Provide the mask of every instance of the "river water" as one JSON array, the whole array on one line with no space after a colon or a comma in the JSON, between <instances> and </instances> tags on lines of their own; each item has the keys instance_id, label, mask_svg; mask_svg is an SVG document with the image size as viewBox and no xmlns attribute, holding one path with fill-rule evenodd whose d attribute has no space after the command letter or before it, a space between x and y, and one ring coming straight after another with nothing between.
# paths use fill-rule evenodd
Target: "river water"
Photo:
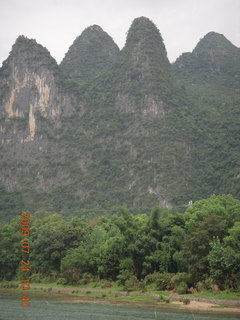
<instances>
[{"instance_id":1,"label":"river water","mask_svg":"<svg viewBox=\"0 0 240 320\"><path fill-rule=\"evenodd\" d=\"M0 293L0 320L78 320L135 320L139 319L168 320L233 320L239 320L240 318L232 315L227 316L219 315L193 314L190 312L178 312L162 310L146 309L130 307L85 303L79 303L56 301L52 299L48 300L44 299L35 298L31 300L31 306L27 308L23 308L20 304L21 302L19 296L4 293Z\"/></svg>"}]
</instances>

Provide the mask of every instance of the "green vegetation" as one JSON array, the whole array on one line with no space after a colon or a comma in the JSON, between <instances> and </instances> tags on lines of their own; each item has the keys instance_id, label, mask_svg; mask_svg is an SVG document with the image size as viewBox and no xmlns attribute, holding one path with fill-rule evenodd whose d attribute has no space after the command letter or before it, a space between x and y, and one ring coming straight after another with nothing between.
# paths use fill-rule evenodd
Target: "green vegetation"
<instances>
[{"instance_id":1,"label":"green vegetation","mask_svg":"<svg viewBox=\"0 0 240 320\"><path fill-rule=\"evenodd\" d=\"M190 304L190 300L188 299L183 299L183 304L186 304L184 305Z\"/></svg>"},{"instance_id":2,"label":"green vegetation","mask_svg":"<svg viewBox=\"0 0 240 320\"><path fill-rule=\"evenodd\" d=\"M89 220L82 218L72 218L64 219L61 215L40 211L33 215L31 219L31 252L29 256L31 263L30 271L24 271L32 283L37 282L50 282L50 291L54 280L57 286L70 285L85 286L86 290L99 287L103 289L118 290L150 292L175 289L177 293L184 294L194 287L199 291L208 289L218 292L225 290L240 291L239 265L240 201L235 199L228 195L221 196L213 196L208 199L196 202L182 214L163 211L158 207L154 208L149 216L145 214L132 215L127 209L122 207L118 209L118 213L110 217L104 216L93 218ZM3 249L1 253L1 272L0 276L3 281L21 279L23 271L19 268L21 235L20 231L19 218L15 218L11 222L0 225L0 244Z\"/></svg>"},{"instance_id":3,"label":"green vegetation","mask_svg":"<svg viewBox=\"0 0 240 320\"><path fill-rule=\"evenodd\" d=\"M239 48L236 47L222 35L214 32L210 32L199 42L192 53L186 53L179 57L172 67L173 76L177 81L182 90L186 90L190 105L189 112L193 116L195 126L192 138L192 159L193 169L191 177L191 181L198 181L198 185L194 185L194 190L192 194L194 200L198 193L204 198L209 192L217 194L226 193L226 188L234 197L239 197L239 180L238 176L239 168L239 132L240 120L239 107L240 61Z\"/></svg>"},{"instance_id":4,"label":"green vegetation","mask_svg":"<svg viewBox=\"0 0 240 320\"><path fill-rule=\"evenodd\" d=\"M206 298L223 299L240 300L239 291L239 290L234 292L234 291L232 292L228 290L227 290L216 292L212 290L204 290L193 294L193 296L201 298Z\"/></svg>"},{"instance_id":5,"label":"green vegetation","mask_svg":"<svg viewBox=\"0 0 240 320\"><path fill-rule=\"evenodd\" d=\"M0 71L0 104L4 110L3 101L7 101L16 85L14 70L18 70L20 80L27 74L32 74L52 92L62 93L53 102L57 107L66 92L66 110L59 116L45 116L39 105L34 112L36 119L36 133L34 141L24 141L29 134L28 104L34 101L45 101L46 96L40 96L35 81L28 83L16 91L17 97L13 109L17 108L25 116L9 118L1 111L0 125L1 131L1 180L4 185L0 191L0 212L1 220L9 221L20 210L34 212L41 210L74 216L85 215L90 216L116 213L116 207L123 205L133 213L149 212L152 207L159 205L166 208L174 208L174 212L184 212L191 201L206 198L213 194L229 194L238 199L240 194L239 173L240 162L239 151L240 134L239 85L240 74L239 50L221 35L212 32L202 39L192 53L184 54L171 68L161 34L155 25L147 18L141 17L134 20L129 30L124 48L120 52L109 35L96 25L88 28L76 39L59 67L47 50L33 40L22 37L18 38L9 57L4 63ZM213 248L208 263L212 266L221 260L221 238L213 240ZM216 281L222 281L222 268L212 275ZM161 251L168 256L168 243L163 242ZM167 268L161 263L161 274ZM181 230L176 230L181 241ZM67 106L69 97L72 105ZM175 272L176 267L172 267L171 272Z\"/></svg>"},{"instance_id":6,"label":"green vegetation","mask_svg":"<svg viewBox=\"0 0 240 320\"><path fill-rule=\"evenodd\" d=\"M82 85L91 80L103 72L110 65L114 62L119 52L119 50L117 46L114 42L112 38L97 25L94 25L84 30L82 34L77 38L69 49L60 65L61 70L63 71L68 78L77 80L78 85Z\"/></svg>"}]
</instances>

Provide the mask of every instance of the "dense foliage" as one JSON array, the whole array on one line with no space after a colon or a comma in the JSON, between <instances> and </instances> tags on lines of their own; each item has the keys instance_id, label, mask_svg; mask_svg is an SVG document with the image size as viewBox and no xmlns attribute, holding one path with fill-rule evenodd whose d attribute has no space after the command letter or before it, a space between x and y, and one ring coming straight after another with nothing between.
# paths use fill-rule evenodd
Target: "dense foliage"
<instances>
[{"instance_id":1,"label":"dense foliage","mask_svg":"<svg viewBox=\"0 0 240 320\"><path fill-rule=\"evenodd\" d=\"M211 32L200 41L192 53L182 55L171 67L161 35L157 27L147 18L141 17L134 20L128 32L125 46L120 52L113 40L97 25L85 29L70 48L59 67L47 50L33 41L20 36L0 71L0 99L1 109L0 126L1 142L0 146L1 162L0 217L8 221L20 210L34 212L41 210L76 216L85 212L107 211L112 213L120 203L134 213L149 212L151 207L158 205L181 212L185 210L187 204L214 194L230 194L239 200L240 192L240 158L239 154L240 128L239 90L240 72L240 50L221 35ZM41 104L36 106L36 132L33 140L29 140L29 104L37 100L42 102L58 87L59 92L52 102L55 107L63 100L63 107L69 106L68 112L52 118L44 115ZM4 110L11 93L17 98L13 106L20 115L23 110L24 117L7 117ZM35 82L29 83L27 78L33 72L39 84L46 84L39 91ZM71 97L71 103L64 100L66 91ZM20 80L16 81L15 69L19 72ZM54 79L54 86L50 79Z\"/></svg>"},{"instance_id":2,"label":"dense foliage","mask_svg":"<svg viewBox=\"0 0 240 320\"><path fill-rule=\"evenodd\" d=\"M240 246L240 201L235 199L228 195L212 196L205 200L197 201L182 214L174 213L157 207L153 209L150 215L144 214L133 215L124 207L118 207L118 213L110 217L104 216L87 219L83 217L77 217L65 219L60 215L42 211L38 212L31 217L31 252L29 258L31 262L31 270L28 275L32 282L49 281L56 281L60 284L83 284L95 279L116 280L127 289L140 288L150 283L154 282L158 290L171 289L175 288L179 293L185 293L189 287L208 288L214 285L222 289L240 289ZM2 280L20 279L23 274L18 265L21 259L20 244L22 238L20 232L20 219L17 217L9 223L1 224L0 238L1 252L0 258L1 272L0 276Z\"/></svg>"},{"instance_id":3,"label":"dense foliage","mask_svg":"<svg viewBox=\"0 0 240 320\"><path fill-rule=\"evenodd\" d=\"M107 67L114 62L119 52L119 49L111 37L98 26L94 25L84 30L82 34L77 38L69 49L60 65L61 70L65 73L66 76L73 79L77 79L79 83L83 83L95 77L100 73Z\"/></svg>"}]
</instances>

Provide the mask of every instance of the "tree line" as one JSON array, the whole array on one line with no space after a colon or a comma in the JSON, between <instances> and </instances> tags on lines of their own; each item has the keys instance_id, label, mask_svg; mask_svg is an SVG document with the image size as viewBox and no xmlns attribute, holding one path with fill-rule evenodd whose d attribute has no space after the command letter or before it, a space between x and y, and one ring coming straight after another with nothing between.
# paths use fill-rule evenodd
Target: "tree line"
<instances>
[{"instance_id":1,"label":"tree line","mask_svg":"<svg viewBox=\"0 0 240 320\"><path fill-rule=\"evenodd\" d=\"M31 282L56 282L60 284L82 284L103 279L110 281L116 281L127 289L143 288L150 283L155 283L157 289L161 290L174 288L181 293L187 292L189 287L209 289L214 285L221 289L240 290L240 201L229 195L214 195L207 199L197 201L183 213L174 213L156 206L149 214L141 214L133 215L124 207L118 207L118 213L111 216L102 216L88 219L87 217L64 217L60 214L43 211L39 211L31 215L31 233L29 237L31 250L29 256L31 270L26 273ZM9 280L20 279L23 275L20 267L22 238L20 226L20 215L7 223L0 223L0 280Z\"/></svg>"}]
</instances>

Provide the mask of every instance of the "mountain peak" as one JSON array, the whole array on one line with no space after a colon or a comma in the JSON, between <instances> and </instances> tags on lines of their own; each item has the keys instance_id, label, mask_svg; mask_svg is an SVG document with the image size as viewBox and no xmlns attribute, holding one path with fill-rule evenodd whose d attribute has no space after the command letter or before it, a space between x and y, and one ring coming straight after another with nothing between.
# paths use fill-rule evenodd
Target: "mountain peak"
<instances>
[{"instance_id":1,"label":"mountain peak","mask_svg":"<svg viewBox=\"0 0 240 320\"><path fill-rule=\"evenodd\" d=\"M180 56L173 65L173 72L178 78L188 82L194 83L213 81L224 82L226 86L231 85L230 76L235 78L234 82L236 87L239 87L240 71L240 49L233 45L224 35L214 32L208 32L198 43L192 52L193 53L185 53Z\"/></svg>"},{"instance_id":2,"label":"mountain peak","mask_svg":"<svg viewBox=\"0 0 240 320\"><path fill-rule=\"evenodd\" d=\"M109 69L107 73L97 78L91 89L90 99L92 99L90 103L95 103L105 106L114 104L117 109L126 110L133 112L141 110L140 112L149 112L156 109L156 114L162 112L162 105L167 101L169 94L173 88L173 84L170 71L170 65L162 38L158 29L152 21L144 17L134 19L128 32L125 46L120 52L114 64ZM111 88L104 96L104 86ZM152 105L156 105L153 109Z\"/></svg>"},{"instance_id":3,"label":"mountain peak","mask_svg":"<svg viewBox=\"0 0 240 320\"><path fill-rule=\"evenodd\" d=\"M15 117L28 119L29 123L28 135L25 140L28 141L34 140L36 129L36 116L39 112L45 118L54 119L63 114L71 113L72 107L70 97L66 94L61 93L64 89L60 75L59 68L55 60L46 48L39 44L34 40L21 35L16 39L9 56L3 63L0 73L0 112L4 117L11 118Z\"/></svg>"},{"instance_id":4,"label":"mountain peak","mask_svg":"<svg viewBox=\"0 0 240 320\"><path fill-rule=\"evenodd\" d=\"M39 45L35 39L30 39L23 35L19 35L12 47L10 54L6 61L3 62L3 66L9 65L10 61L15 61L14 63L22 66L22 69L29 68L32 70L36 70L43 65L47 65L51 69L55 69L58 67L56 62L54 58L53 58L48 50L40 44Z\"/></svg>"},{"instance_id":5,"label":"mountain peak","mask_svg":"<svg viewBox=\"0 0 240 320\"><path fill-rule=\"evenodd\" d=\"M153 93L161 94L169 86L170 78L170 65L164 43L161 35L157 27L152 21L145 17L139 17L134 20L128 32L126 44L122 51L122 55L126 55L126 63L128 71L132 73L130 76L132 84L141 90Z\"/></svg>"},{"instance_id":6,"label":"mountain peak","mask_svg":"<svg viewBox=\"0 0 240 320\"><path fill-rule=\"evenodd\" d=\"M126 45L128 45L132 43L135 43L144 39L147 40L147 39L150 35L155 36L157 36L162 42L162 38L157 27L156 26L151 20L145 17L140 17L135 19L134 19L128 32L127 40L126 41Z\"/></svg>"},{"instance_id":7,"label":"mountain peak","mask_svg":"<svg viewBox=\"0 0 240 320\"><path fill-rule=\"evenodd\" d=\"M64 72L67 75L71 78L77 78L83 81L85 81L93 78L114 62L119 52L119 49L113 40L100 26L96 25L92 25L84 30L81 35L77 37L69 49L60 65L61 68Z\"/></svg>"},{"instance_id":8,"label":"mountain peak","mask_svg":"<svg viewBox=\"0 0 240 320\"><path fill-rule=\"evenodd\" d=\"M222 34L220 34L212 31L208 33L198 42L198 43L194 50L193 51L194 54L201 54L208 53L211 49L211 51L214 50L214 52L220 51L220 52L225 54L233 50L234 50L238 49Z\"/></svg>"},{"instance_id":9,"label":"mountain peak","mask_svg":"<svg viewBox=\"0 0 240 320\"><path fill-rule=\"evenodd\" d=\"M155 57L158 63L163 63L165 66L169 64L165 47L162 37L158 29L154 23L146 17L135 18L128 32L126 43L124 50L131 51L133 52L133 58L139 60L141 55L147 57L151 59Z\"/></svg>"},{"instance_id":10,"label":"mountain peak","mask_svg":"<svg viewBox=\"0 0 240 320\"><path fill-rule=\"evenodd\" d=\"M19 35L21 36L18 36L12 48L12 52L13 51L19 48L19 47L23 47L26 51L27 50L31 47L33 49L37 49L44 50L44 51L49 53L49 52L46 48L39 44L37 42L35 39L31 39L23 35Z\"/></svg>"},{"instance_id":11,"label":"mountain peak","mask_svg":"<svg viewBox=\"0 0 240 320\"><path fill-rule=\"evenodd\" d=\"M83 32L83 34L89 32L89 31L92 32L99 32L104 33L103 29L98 25L94 25L87 27Z\"/></svg>"},{"instance_id":12,"label":"mountain peak","mask_svg":"<svg viewBox=\"0 0 240 320\"><path fill-rule=\"evenodd\" d=\"M32 40L34 39L30 39L24 35L19 35L16 40L15 43L15 44L19 44L31 41Z\"/></svg>"}]
</instances>

